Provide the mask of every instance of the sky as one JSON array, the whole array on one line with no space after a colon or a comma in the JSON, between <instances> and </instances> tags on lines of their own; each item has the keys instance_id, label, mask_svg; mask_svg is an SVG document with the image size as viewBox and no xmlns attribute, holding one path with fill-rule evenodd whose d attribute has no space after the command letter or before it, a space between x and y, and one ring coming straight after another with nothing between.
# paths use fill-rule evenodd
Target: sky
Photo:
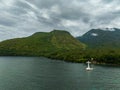
<instances>
[{"instance_id":1,"label":"sky","mask_svg":"<svg viewBox=\"0 0 120 90\"><path fill-rule=\"evenodd\" d=\"M49 32L53 30L54 29L62 30L66 30L70 32L74 37L83 35L83 34L91 29L96 28L111 28L115 27L116 28L120 28L120 0L0 0L0 41L13 38L24 37L28 36L36 32Z\"/></svg>"}]
</instances>

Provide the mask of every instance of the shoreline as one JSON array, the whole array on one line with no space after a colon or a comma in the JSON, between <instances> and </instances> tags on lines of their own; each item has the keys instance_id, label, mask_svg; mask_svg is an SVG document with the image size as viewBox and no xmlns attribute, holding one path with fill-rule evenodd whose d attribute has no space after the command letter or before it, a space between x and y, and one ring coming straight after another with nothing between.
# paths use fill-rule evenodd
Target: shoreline
<instances>
[{"instance_id":1,"label":"shoreline","mask_svg":"<svg viewBox=\"0 0 120 90\"><path fill-rule=\"evenodd\" d=\"M16 55L1 55L0 57L42 57L47 58L51 60L57 60L66 62L71 63L83 63L84 64L88 61L90 61L90 60L83 59L79 60L81 59L77 60L68 60L57 58L46 56L35 56L25 55L27 56L23 55L25 56L19 55L14 56ZM103 63L105 62L102 63L94 61L91 61L91 63L91 64L96 65L101 65L114 66L119 66L120 68L120 64L116 64L108 63Z\"/></svg>"}]
</instances>

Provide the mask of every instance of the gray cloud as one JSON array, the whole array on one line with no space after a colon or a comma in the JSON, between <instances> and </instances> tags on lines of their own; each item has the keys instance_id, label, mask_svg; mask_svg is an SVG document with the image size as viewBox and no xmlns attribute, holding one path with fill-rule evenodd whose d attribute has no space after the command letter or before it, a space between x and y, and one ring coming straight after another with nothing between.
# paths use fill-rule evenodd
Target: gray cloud
<instances>
[{"instance_id":1,"label":"gray cloud","mask_svg":"<svg viewBox=\"0 0 120 90\"><path fill-rule=\"evenodd\" d=\"M23 37L28 36L36 32L42 31L44 32L48 32L54 29L59 29L68 30L72 35L76 36L84 34L84 33L93 28L98 28L113 27L120 28L120 22L119 24L120 19L119 14L120 16L120 5L119 7L120 1L118 0L8 0L0 0L0 41L2 40L19 37Z\"/></svg>"}]
</instances>

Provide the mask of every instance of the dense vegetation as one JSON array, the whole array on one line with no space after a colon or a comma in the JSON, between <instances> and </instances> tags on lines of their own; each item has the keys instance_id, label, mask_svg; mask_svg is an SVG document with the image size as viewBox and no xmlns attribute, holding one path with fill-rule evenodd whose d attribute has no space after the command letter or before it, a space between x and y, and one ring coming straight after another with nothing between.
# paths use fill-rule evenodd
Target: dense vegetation
<instances>
[{"instance_id":1,"label":"dense vegetation","mask_svg":"<svg viewBox=\"0 0 120 90\"><path fill-rule=\"evenodd\" d=\"M94 62L96 63L100 63L104 64L102 63L113 64L120 64L120 29L114 28L111 29L113 30L109 30L109 28L106 28L106 30L98 29L93 29L89 31L82 36L81 37L77 37L77 39L81 41L87 45L88 46L84 54L85 56L85 58L94 58Z\"/></svg>"},{"instance_id":2,"label":"dense vegetation","mask_svg":"<svg viewBox=\"0 0 120 90\"><path fill-rule=\"evenodd\" d=\"M66 31L53 30L53 31L48 33L46 32L38 32L28 37L22 38L13 39L4 41L0 43L0 55L3 56L44 56L50 58L63 60L73 62L85 62L90 59L93 58L92 62L94 63L109 64L120 64L120 41L120 37L118 32L120 32L119 30L111 31L92 30L88 32L81 37L78 38L79 40L70 35L70 33ZM100 36L91 36L91 33L96 33ZM85 44L81 43L84 42Z\"/></svg>"},{"instance_id":3,"label":"dense vegetation","mask_svg":"<svg viewBox=\"0 0 120 90\"><path fill-rule=\"evenodd\" d=\"M100 48L104 47L115 48L120 48L120 29L114 28L112 28L111 32L108 27L107 29L106 27L106 30L98 29L93 29L87 32L82 36L81 37L77 37L77 39L84 43L88 45L89 48Z\"/></svg>"},{"instance_id":4,"label":"dense vegetation","mask_svg":"<svg viewBox=\"0 0 120 90\"><path fill-rule=\"evenodd\" d=\"M81 59L81 54L80 56L79 54L79 58L77 56L76 58L77 54L75 55L74 53L76 50L81 51L85 49L86 45L80 42L72 36L71 36L69 32L65 31L54 30L54 31L47 33L48 32L44 33L46 32L40 32L36 33L31 36L23 38L19 38L15 39L7 40L0 43L0 55L15 56L45 56L47 57L60 59L65 60L75 61L79 61L79 59L80 57Z\"/></svg>"}]
</instances>

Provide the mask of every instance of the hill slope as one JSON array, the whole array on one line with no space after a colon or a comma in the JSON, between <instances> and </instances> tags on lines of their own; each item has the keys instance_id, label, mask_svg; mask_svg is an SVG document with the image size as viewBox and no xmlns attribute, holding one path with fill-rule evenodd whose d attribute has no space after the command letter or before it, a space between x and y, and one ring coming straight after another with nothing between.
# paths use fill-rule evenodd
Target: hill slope
<instances>
[{"instance_id":1,"label":"hill slope","mask_svg":"<svg viewBox=\"0 0 120 90\"><path fill-rule=\"evenodd\" d=\"M103 64L107 63L105 64L119 64L120 66L120 29L114 28L106 28L104 29L93 29L89 31L82 36L77 38L78 39L86 44L87 44L88 48L86 50L84 54L85 55L84 57L89 59L90 58L94 58L94 62L98 63L98 64L102 63Z\"/></svg>"},{"instance_id":2,"label":"hill slope","mask_svg":"<svg viewBox=\"0 0 120 90\"><path fill-rule=\"evenodd\" d=\"M100 47L98 48L103 47L116 48L120 48L120 29L114 28L106 28L105 30L101 29L93 29L89 31L82 36L77 38L78 39L89 46L90 47L96 48Z\"/></svg>"},{"instance_id":3,"label":"hill slope","mask_svg":"<svg viewBox=\"0 0 120 90\"><path fill-rule=\"evenodd\" d=\"M71 36L69 32L65 31L54 30L54 31L47 33L43 32L39 32L32 35L28 37L22 38L13 39L4 41L0 43L0 55L16 55L14 56L18 55L27 56L25 55L32 56L46 56L56 58L60 55L58 54L60 54L68 52L75 50L82 50L86 47L85 46L84 44L80 42L72 36Z\"/></svg>"}]
</instances>

